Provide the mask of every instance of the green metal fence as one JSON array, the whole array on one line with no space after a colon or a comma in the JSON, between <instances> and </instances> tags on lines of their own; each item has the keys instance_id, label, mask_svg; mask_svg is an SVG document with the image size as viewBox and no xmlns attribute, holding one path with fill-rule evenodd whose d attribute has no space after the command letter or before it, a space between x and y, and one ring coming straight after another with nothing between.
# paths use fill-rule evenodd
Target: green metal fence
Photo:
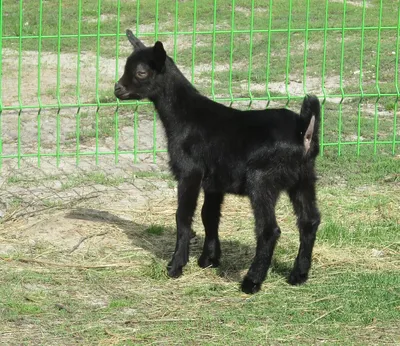
<instances>
[{"instance_id":1,"label":"green metal fence","mask_svg":"<svg viewBox=\"0 0 400 346\"><path fill-rule=\"evenodd\" d=\"M260 108L282 106L297 109L305 93L312 92L318 95L323 106L321 136L322 155L330 152L336 155L397 154L400 141L400 128L397 121L399 94L399 57L400 13L399 1L384 0L291 0L204 0L179 1L163 0L61 0L55 1L35 0L25 1L5 0L0 2L0 167L7 160L16 161L19 166L24 159L36 159L38 166L45 157L54 158L58 165L64 157L73 157L78 164L82 156L92 157L98 162L106 155L113 155L117 163L122 154L136 161L153 160L166 152L161 128L150 102L118 102L113 96L113 85L120 75L130 48L124 33L126 28L130 28L149 45L158 39L164 42L168 52L185 74L201 91L215 100L240 108Z\"/></svg>"}]
</instances>

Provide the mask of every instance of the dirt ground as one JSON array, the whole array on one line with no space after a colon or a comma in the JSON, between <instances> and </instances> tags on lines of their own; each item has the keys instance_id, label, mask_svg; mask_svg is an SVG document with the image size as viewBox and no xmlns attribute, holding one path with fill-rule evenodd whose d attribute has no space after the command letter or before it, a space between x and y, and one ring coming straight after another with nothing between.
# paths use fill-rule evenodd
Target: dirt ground
<instances>
[{"instance_id":1,"label":"dirt ground","mask_svg":"<svg viewBox=\"0 0 400 346\"><path fill-rule=\"evenodd\" d=\"M2 219L0 245L0 253L10 255L27 249L26 245L46 242L56 247L63 248L74 245L81 237L91 234L98 228L99 224L108 224L109 218L120 218L128 220L135 210L150 210L151 206L165 203L165 199L173 199L174 189L172 185L168 185L168 180L147 178L148 173L161 174L159 166L148 164L132 164L122 157L120 166L116 167L112 159L102 159L101 165L97 166L88 160L83 160L78 168L73 161L69 164L64 160L60 167L56 168L54 162L43 162L40 169L36 167L36 162L23 162L24 169L19 171L14 165L4 165L0 183L0 211ZM16 246L11 239L17 240L23 246ZM140 177L141 172L145 172L144 177Z\"/></svg>"}]
</instances>

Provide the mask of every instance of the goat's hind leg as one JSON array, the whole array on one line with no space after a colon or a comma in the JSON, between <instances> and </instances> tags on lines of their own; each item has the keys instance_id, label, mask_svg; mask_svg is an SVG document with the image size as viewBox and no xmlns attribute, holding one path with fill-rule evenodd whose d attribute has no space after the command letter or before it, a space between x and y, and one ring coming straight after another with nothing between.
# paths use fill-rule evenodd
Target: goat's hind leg
<instances>
[{"instance_id":1,"label":"goat's hind leg","mask_svg":"<svg viewBox=\"0 0 400 346\"><path fill-rule=\"evenodd\" d=\"M262 283L265 279L272 260L274 249L281 232L279 227L278 227L275 215L275 207L279 192L257 186L253 188L250 197L251 203L254 211L255 221L255 229L257 242L256 247L256 253L250 268L243 281L241 287L243 292L250 294L259 291Z\"/></svg>"},{"instance_id":2,"label":"goat's hind leg","mask_svg":"<svg viewBox=\"0 0 400 346\"><path fill-rule=\"evenodd\" d=\"M202 220L205 230L205 239L202 253L198 260L198 265L203 268L211 266L218 268L221 254L220 244L218 236L218 231L220 216L221 205L223 201L223 194L218 192L212 193L205 191L203 207L201 213Z\"/></svg>"},{"instance_id":3,"label":"goat's hind leg","mask_svg":"<svg viewBox=\"0 0 400 346\"><path fill-rule=\"evenodd\" d=\"M300 244L298 254L291 273L288 279L288 282L293 285L301 284L307 281L312 259L312 253L316 237L317 230L320 223L320 214L316 202L315 183L313 178L308 180L299 182L297 186L293 188L288 192L297 217L297 223L300 234Z\"/></svg>"},{"instance_id":4,"label":"goat's hind leg","mask_svg":"<svg viewBox=\"0 0 400 346\"><path fill-rule=\"evenodd\" d=\"M180 180L178 184L178 208L176 214L177 236L175 251L173 256L168 265L168 275L171 277L179 277L182 273L182 268L187 264L189 257L189 248L191 235L192 231L191 228L193 216L196 208L198 195L199 195L201 179L201 174L193 172Z\"/></svg>"}]
</instances>

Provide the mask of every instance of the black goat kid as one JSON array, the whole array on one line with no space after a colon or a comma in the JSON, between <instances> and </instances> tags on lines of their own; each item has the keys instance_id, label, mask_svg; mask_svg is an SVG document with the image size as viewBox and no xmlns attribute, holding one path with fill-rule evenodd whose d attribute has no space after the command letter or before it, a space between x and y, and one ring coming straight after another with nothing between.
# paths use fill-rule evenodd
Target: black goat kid
<instances>
[{"instance_id":1,"label":"black goat kid","mask_svg":"<svg viewBox=\"0 0 400 346\"><path fill-rule=\"evenodd\" d=\"M148 98L153 102L163 124L167 136L171 170L178 182L178 206L176 214L177 240L174 255L168 266L168 274L172 277L179 277L188 261L192 220L196 207L200 189L204 189L204 202L201 213L205 231L204 249L197 263L203 268L219 265L221 253L218 231L221 206L225 194L230 193L249 196L255 217L256 253L249 270L242 283L242 290L247 293L254 293L258 291L267 274L275 246L281 232L275 217L275 206L280 193L287 190L293 205L300 234L300 245L298 254L288 281L292 284L301 284L307 280L312 258L312 252L320 217L316 202L314 161L319 152L318 134L320 118L320 105L316 96L305 96L300 114L284 109L241 111L230 108L202 96L183 75L166 53L161 42L156 42L153 47L147 47L127 29L127 36L135 51L128 57L124 73L115 87L115 96L122 100Z\"/></svg>"}]
</instances>

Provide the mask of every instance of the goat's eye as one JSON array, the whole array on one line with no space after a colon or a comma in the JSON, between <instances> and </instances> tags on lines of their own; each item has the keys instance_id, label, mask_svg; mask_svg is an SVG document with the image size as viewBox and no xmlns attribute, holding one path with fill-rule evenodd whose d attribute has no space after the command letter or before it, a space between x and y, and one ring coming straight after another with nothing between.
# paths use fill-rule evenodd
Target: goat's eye
<instances>
[{"instance_id":1,"label":"goat's eye","mask_svg":"<svg viewBox=\"0 0 400 346\"><path fill-rule=\"evenodd\" d=\"M146 71L140 70L136 72L136 74L137 78L142 79L143 79L147 78L148 74Z\"/></svg>"}]
</instances>

